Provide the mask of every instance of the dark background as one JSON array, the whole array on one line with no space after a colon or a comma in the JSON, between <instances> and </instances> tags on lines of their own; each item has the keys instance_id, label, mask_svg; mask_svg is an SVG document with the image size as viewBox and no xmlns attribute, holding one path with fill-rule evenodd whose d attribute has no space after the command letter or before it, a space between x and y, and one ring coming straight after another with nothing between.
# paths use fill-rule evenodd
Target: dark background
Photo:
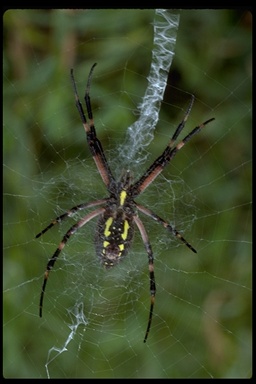
<instances>
[{"instance_id":1,"label":"dark background","mask_svg":"<svg viewBox=\"0 0 256 384\"><path fill-rule=\"evenodd\" d=\"M134 112L146 88L151 59L154 10L9 10L4 15L4 123L3 128L4 180L4 351L4 377L46 377L45 365L56 353L47 354L51 347L62 348L68 339L70 320L66 311L81 296L86 315L90 314L88 327L79 326L65 353L60 354L48 367L50 377L250 377L251 373L251 116L251 13L245 10L183 10L181 15L174 58L154 140L148 148L150 155L145 162L131 165L132 172L141 174L162 151L175 127L182 118L189 102L191 93L195 94L196 101L186 127L186 132L212 116L217 119L179 153L174 162L138 201L150 207L177 227L199 252L195 255L147 218L142 218L148 231L156 258L157 295L152 329L146 345L142 342L146 327L149 303L147 258L139 234L135 238L134 247L129 258L106 277L98 265L93 246L93 222L67 246L48 282L43 319L38 318L38 302L45 264L71 223L67 223L38 240L33 238L55 216L76 204L105 196L105 189L88 151L84 133L75 105L69 76L70 68L74 67L78 89L82 97L90 66L97 61L91 89L91 97L98 134L114 171L117 175L122 169L118 156L127 128L137 118ZM94 297L104 295L103 303Z\"/></svg>"}]
</instances>

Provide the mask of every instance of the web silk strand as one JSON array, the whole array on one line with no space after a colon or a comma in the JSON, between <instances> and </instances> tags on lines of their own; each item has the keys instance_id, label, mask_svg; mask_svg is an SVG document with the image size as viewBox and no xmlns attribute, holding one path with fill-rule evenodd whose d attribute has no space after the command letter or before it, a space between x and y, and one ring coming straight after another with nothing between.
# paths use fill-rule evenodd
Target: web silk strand
<instances>
[{"instance_id":1,"label":"web silk strand","mask_svg":"<svg viewBox=\"0 0 256 384\"><path fill-rule=\"evenodd\" d=\"M158 122L161 103L163 99L169 72L173 57L179 23L179 14L175 11L170 11L163 9L156 9L155 13L155 17L153 25L154 31L154 38L153 45L151 66L149 74L147 78L148 85L141 103L138 105L139 119L127 129L126 145L122 146L122 151L121 155L124 157L124 161L139 163L145 159L147 155L145 149L154 138L154 130Z\"/></svg>"}]
</instances>

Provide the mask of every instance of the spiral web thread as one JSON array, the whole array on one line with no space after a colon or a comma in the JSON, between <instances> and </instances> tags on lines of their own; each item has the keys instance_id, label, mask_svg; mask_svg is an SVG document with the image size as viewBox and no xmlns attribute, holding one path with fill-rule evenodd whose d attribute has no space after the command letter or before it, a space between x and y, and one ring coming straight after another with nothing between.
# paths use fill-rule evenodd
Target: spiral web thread
<instances>
[{"instance_id":1,"label":"spiral web thread","mask_svg":"<svg viewBox=\"0 0 256 384\"><path fill-rule=\"evenodd\" d=\"M150 72L147 78L148 85L141 103L138 105L139 119L128 128L125 145L123 146L120 154L126 162L140 163L148 156L144 148L148 146L154 137L154 130L157 124L159 117L159 113L165 90L169 71L174 54L174 49L176 41L177 31L179 24L179 14L175 11L169 11L165 9L156 9L154 23L154 38L152 54L152 58Z\"/></svg>"}]
</instances>

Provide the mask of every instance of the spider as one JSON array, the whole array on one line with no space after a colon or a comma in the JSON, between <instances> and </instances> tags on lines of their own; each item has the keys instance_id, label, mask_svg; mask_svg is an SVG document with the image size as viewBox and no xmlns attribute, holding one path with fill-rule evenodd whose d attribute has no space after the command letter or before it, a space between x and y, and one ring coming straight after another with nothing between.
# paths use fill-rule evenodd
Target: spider
<instances>
[{"instance_id":1,"label":"spider","mask_svg":"<svg viewBox=\"0 0 256 384\"><path fill-rule=\"evenodd\" d=\"M144 244L148 258L150 297L150 304L148 321L144 341L146 342L151 327L156 291L154 268L154 257L149 238L138 212L149 217L161 225L182 242L192 251L197 252L176 229L150 209L136 203L134 199L142 193L156 178L170 162L181 148L190 141L190 139L215 118L210 119L195 128L176 145L173 145L184 127L192 108L194 96L191 97L190 103L182 121L181 121L163 152L137 181L133 182L130 170L126 170L117 181L114 177L105 156L101 143L97 136L94 122L89 93L92 76L96 63L90 69L84 98L88 117L87 119L79 98L72 68L70 74L77 108L87 137L87 142L99 173L106 187L109 196L102 199L77 205L56 218L35 237L38 238L55 225L72 216L78 211L96 207L96 209L84 216L68 230L62 239L53 255L49 260L44 275L39 306L39 316L42 317L44 294L49 275L59 255L72 235L94 218L99 217L95 235L95 245L96 253L106 269L111 268L118 264L127 254L131 246L134 234L134 227L137 226Z\"/></svg>"}]
</instances>

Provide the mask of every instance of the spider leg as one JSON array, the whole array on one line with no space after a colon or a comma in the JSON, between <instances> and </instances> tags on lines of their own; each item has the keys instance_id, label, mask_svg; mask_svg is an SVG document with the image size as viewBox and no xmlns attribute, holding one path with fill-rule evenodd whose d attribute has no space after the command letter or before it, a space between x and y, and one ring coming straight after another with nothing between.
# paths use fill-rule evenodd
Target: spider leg
<instances>
[{"instance_id":1,"label":"spider leg","mask_svg":"<svg viewBox=\"0 0 256 384\"><path fill-rule=\"evenodd\" d=\"M195 253L197 253L197 251L192 247L190 243L188 243L185 239L180 233L164 220L156 214L151 210L143 206L136 203L136 205L139 211L150 217L154 220L163 225L163 227L170 231L172 234L180 240L190 249Z\"/></svg>"},{"instance_id":2,"label":"spider leg","mask_svg":"<svg viewBox=\"0 0 256 384\"><path fill-rule=\"evenodd\" d=\"M171 161L179 150L187 143L191 140L194 135L198 133L209 123L215 119L213 118L208 120L196 127L186 136L174 147L174 143L178 137L185 125L193 105L194 97L193 96L183 119L181 123L179 124L167 146L163 152L154 162L148 169L144 174L131 188L134 197L135 197L142 193L155 179Z\"/></svg>"},{"instance_id":3,"label":"spider leg","mask_svg":"<svg viewBox=\"0 0 256 384\"><path fill-rule=\"evenodd\" d=\"M194 95L192 95L191 98L191 100L186 112L183 119L180 124L179 124L172 137L168 145L169 147L173 147L173 145L176 140L183 129L185 125L191 111L193 106L194 100Z\"/></svg>"},{"instance_id":4,"label":"spider leg","mask_svg":"<svg viewBox=\"0 0 256 384\"><path fill-rule=\"evenodd\" d=\"M71 79L74 91L76 103L77 108L85 130L89 147L96 165L101 176L103 181L109 190L111 181L114 180L112 173L106 159L101 143L97 137L96 131L94 123L91 105L89 93L91 80L94 67L96 66L96 62L92 67L89 74L85 95L85 100L86 106L89 122L87 122L83 108L79 98L74 77L73 73L73 69L71 69Z\"/></svg>"},{"instance_id":5,"label":"spider leg","mask_svg":"<svg viewBox=\"0 0 256 384\"><path fill-rule=\"evenodd\" d=\"M79 229L95 217L99 216L100 214L104 212L105 208L101 207L92 212L88 214L84 217L67 231L55 252L51 258L48 262L44 275L44 279L43 281L40 299L39 310L39 316L42 317L42 312L44 295L46 286L50 271L53 268L56 261L59 255L65 246L71 235L72 235Z\"/></svg>"},{"instance_id":6,"label":"spider leg","mask_svg":"<svg viewBox=\"0 0 256 384\"><path fill-rule=\"evenodd\" d=\"M70 217L72 217L77 211L92 207L94 207L98 205L101 205L105 203L107 199L103 199L88 203L83 203L74 207L67 211L63 214L54 219L48 226L35 236L38 238L46 232L51 228L58 223L62 222L65 218Z\"/></svg>"},{"instance_id":7,"label":"spider leg","mask_svg":"<svg viewBox=\"0 0 256 384\"><path fill-rule=\"evenodd\" d=\"M149 317L146 331L144 339L144 343L146 342L151 326L152 321L154 304L155 300L156 288L154 270L154 261L152 249L150 244L149 239L144 226L142 222L138 216L134 216L134 220L139 230L145 247L148 255L149 270L150 288L150 300L151 298L150 306Z\"/></svg>"}]
</instances>

